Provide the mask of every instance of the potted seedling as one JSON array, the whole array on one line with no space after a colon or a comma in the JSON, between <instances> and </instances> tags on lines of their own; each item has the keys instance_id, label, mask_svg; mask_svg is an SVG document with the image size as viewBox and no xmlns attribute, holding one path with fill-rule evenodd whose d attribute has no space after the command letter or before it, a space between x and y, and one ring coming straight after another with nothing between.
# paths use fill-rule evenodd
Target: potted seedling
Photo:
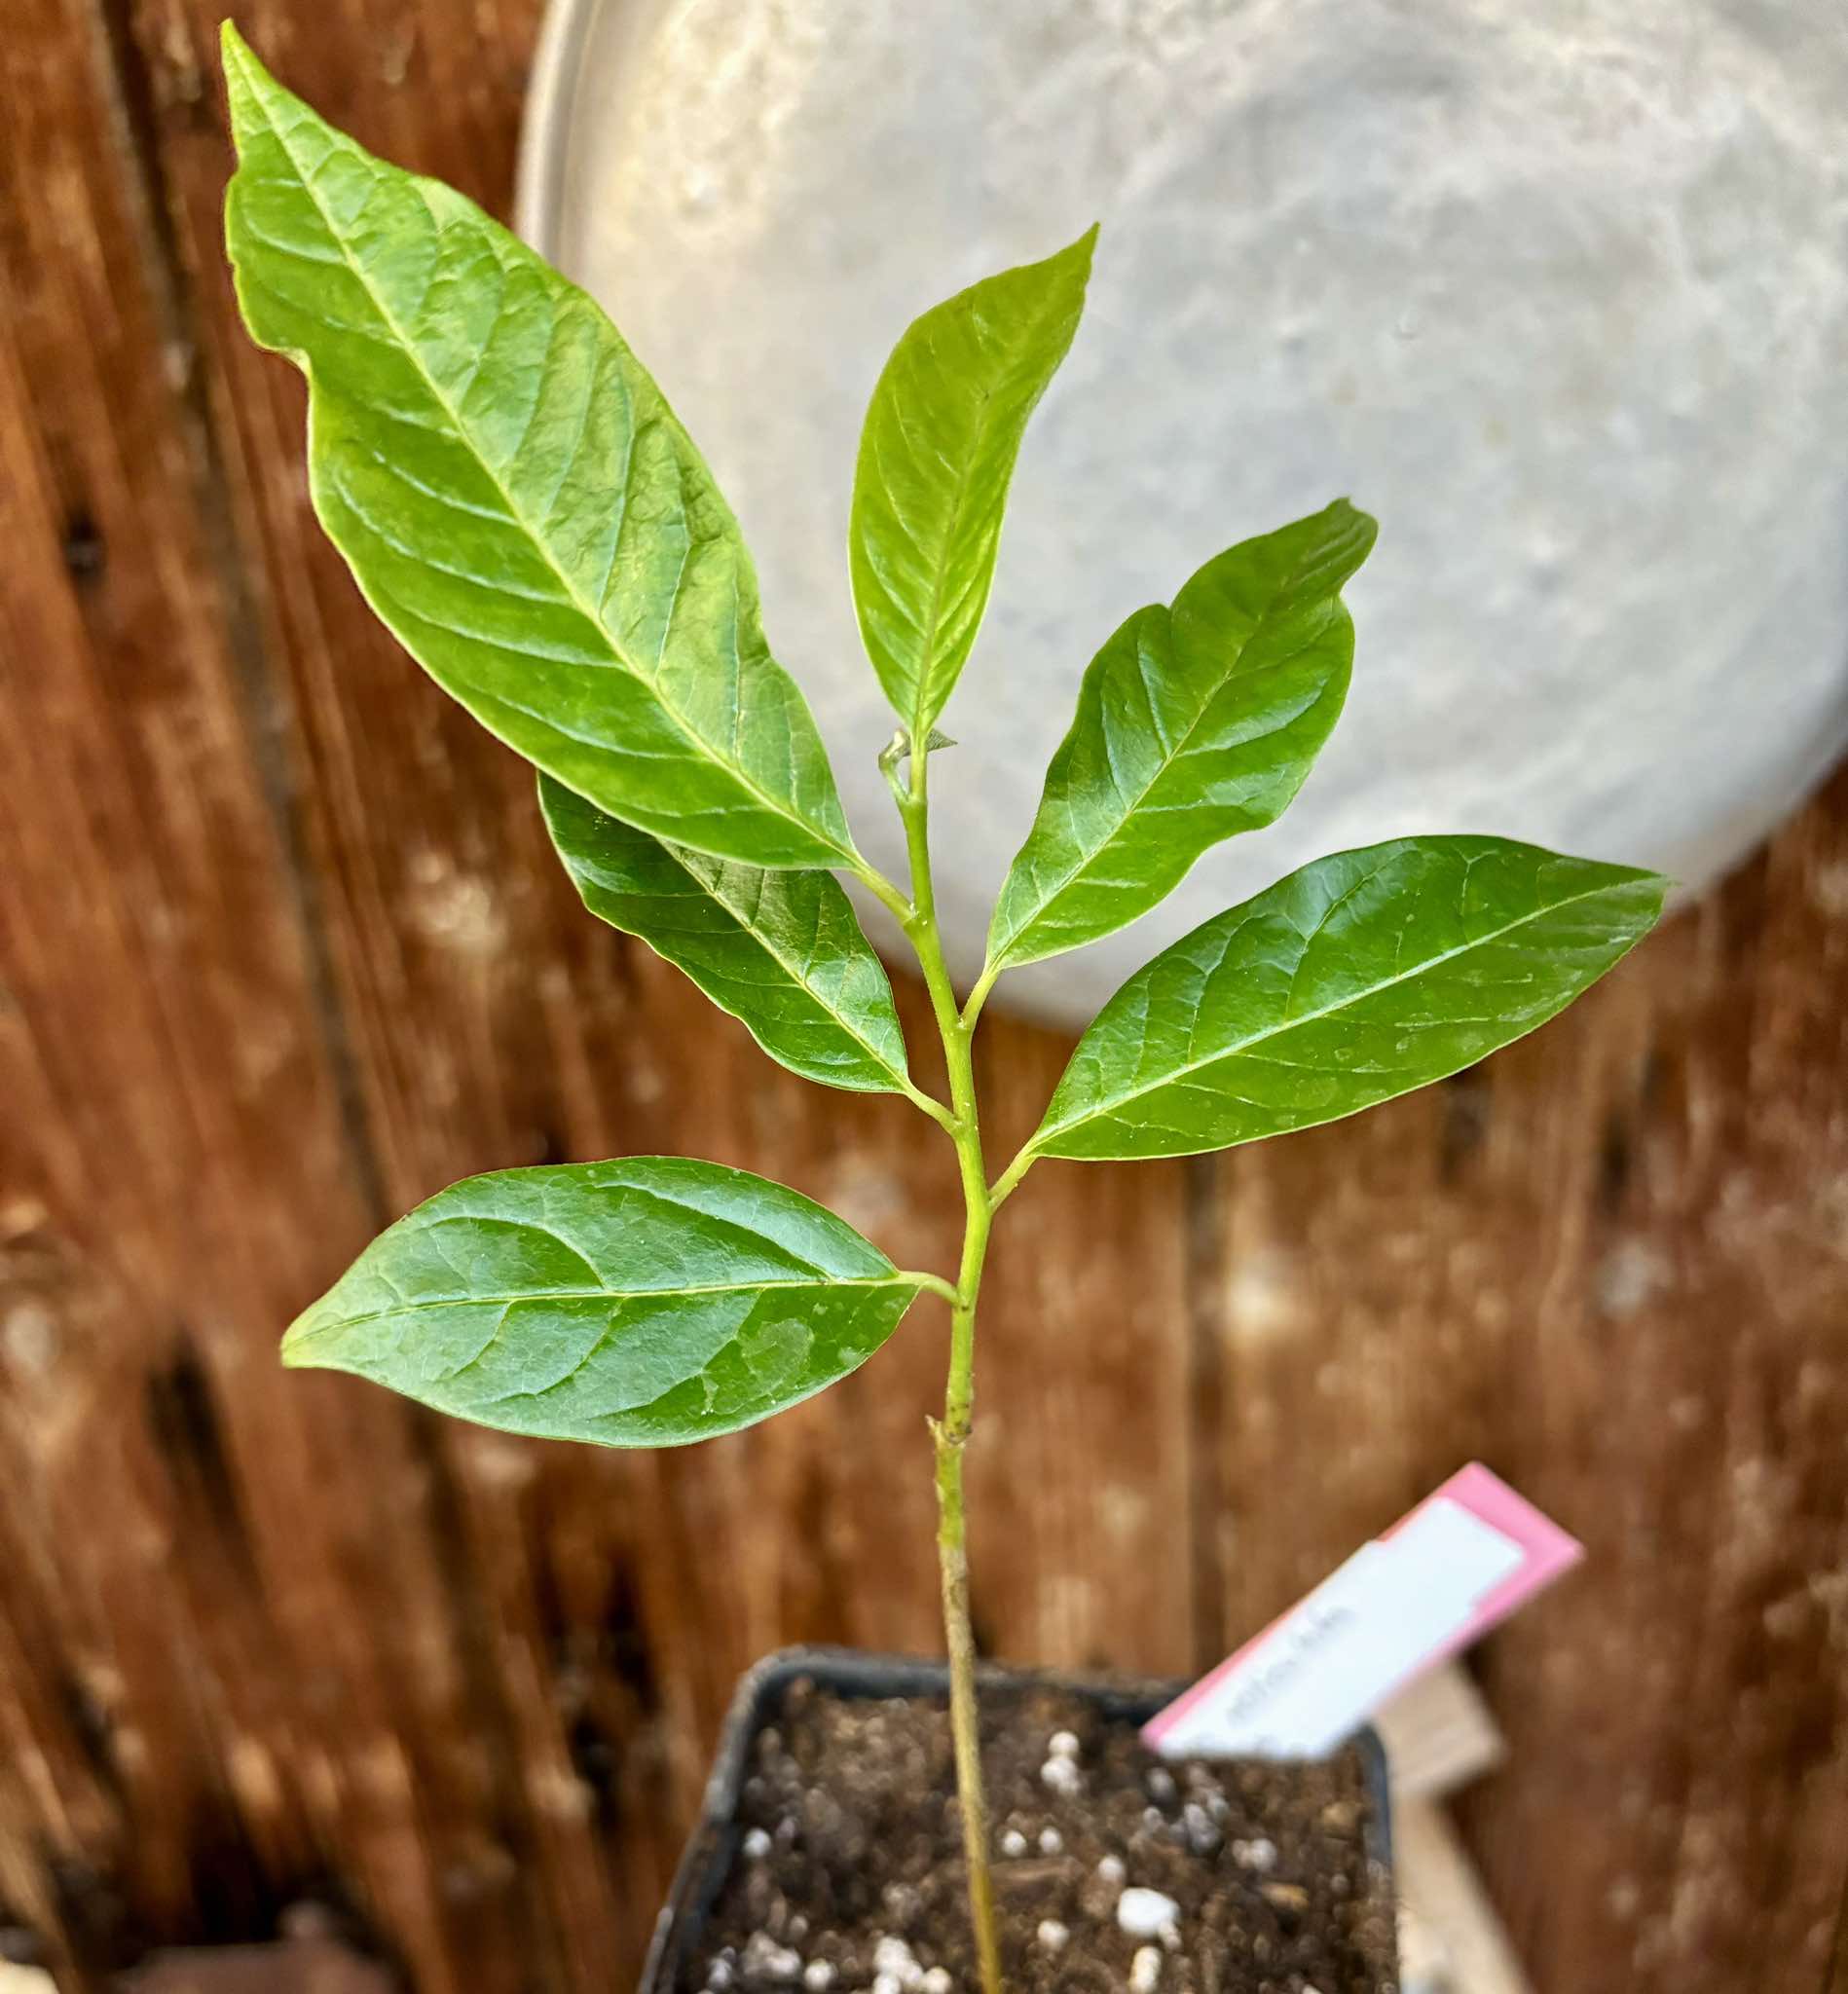
<instances>
[{"instance_id":1,"label":"potted seedling","mask_svg":"<svg viewBox=\"0 0 1848 1994\"><path fill-rule=\"evenodd\" d=\"M861 633L899 723L880 757L905 832L906 876L891 880L855 844L804 699L765 644L751 559L713 478L652 381L595 304L459 194L376 160L277 85L229 27L224 54L240 165L229 193L228 242L248 329L309 377L309 472L315 510L378 614L436 682L538 771L539 806L586 906L675 964L788 1068L827 1086L899 1095L951 1145L967 1214L957 1267L908 1271L808 1198L741 1170L672 1157L509 1169L457 1183L389 1228L286 1334L285 1362L353 1372L448 1413L512 1432L623 1447L672 1447L732 1432L811 1396L869 1359L919 1298L949 1312L948 1385L933 1439L947 1670L806 1658L753 1680L649 1969L658 1987L995 1994L1005 1984L1221 1994L1386 1989L1394 1975L1378 1779L1352 1754L1313 1767L1159 1765L1136 1741L1147 1699L1036 1678L979 1686L970 1621L963 1466L973 1415L978 1299L994 1218L1041 1163L1196 1154L1331 1121L1458 1071L1549 1018L1612 965L1656 920L1665 883L1650 873L1483 836L1410 837L1319 860L1192 932L1130 978L1085 1032L1037 1129L1000 1169L983 1153L971 1040L999 977L1118 930L1156 905L1209 846L1275 820L1303 782L1344 703L1353 632L1339 593L1373 545L1374 522L1345 501L1218 554L1103 642L994 912L984 969L966 991L953 985L934 906L929 829L931 757L988 595L1007 489L1025 425L1077 330L1096 232L931 310L903 335L872 393L852 495L850 567ZM944 1093L914 1077L887 977L841 882L885 907L916 955L942 1048Z\"/></svg>"}]
</instances>

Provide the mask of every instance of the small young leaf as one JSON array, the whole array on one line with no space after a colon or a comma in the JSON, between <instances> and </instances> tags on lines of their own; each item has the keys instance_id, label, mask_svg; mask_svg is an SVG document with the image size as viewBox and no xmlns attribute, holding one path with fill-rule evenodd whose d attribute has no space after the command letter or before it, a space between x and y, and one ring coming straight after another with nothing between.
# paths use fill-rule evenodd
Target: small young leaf
<instances>
[{"instance_id":1,"label":"small young leaf","mask_svg":"<svg viewBox=\"0 0 1848 1994\"><path fill-rule=\"evenodd\" d=\"M657 388L597 306L458 193L375 159L274 82L227 23L223 53L240 165L227 198L227 240L245 321L257 343L290 356L310 379L309 483L317 513L373 607L416 659L486 726L538 766L604 807L660 836L766 866L831 865L852 858L852 844L819 736L799 691L770 654L760 625L756 576L734 521L705 465Z\"/></svg>"},{"instance_id":2,"label":"small young leaf","mask_svg":"<svg viewBox=\"0 0 1848 1994\"><path fill-rule=\"evenodd\" d=\"M507 1431L626 1447L676 1445L727 1433L802 1401L858 1367L892 1332L920 1288L842 1220L791 1190L742 1171L676 1157L510 1170L468 1179L440 1193L387 1231L286 1333L285 1363L352 1372L444 1412Z\"/></svg>"},{"instance_id":3,"label":"small young leaf","mask_svg":"<svg viewBox=\"0 0 1848 1994\"><path fill-rule=\"evenodd\" d=\"M863 934L846 894L832 873L821 869L764 869L665 842L611 817L546 776L539 777L540 800L554 844L589 910L680 967L712 1001L743 1022L766 1052L797 1073L818 1082L855 1090L906 1092L908 1073L903 1033L885 970Z\"/></svg>"},{"instance_id":4,"label":"small young leaf","mask_svg":"<svg viewBox=\"0 0 1848 1994\"><path fill-rule=\"evenodd\" d=\"M1087 1030L1027 1150L1033 1154L1087 1159L1150 1158L1210 1151L1334 1120L1459 1071L1549 1019L1615 963L1656 921L1668 883L1657 875L1482 836L1408 838L1322 859L1194 931L1128 979Z\"/></svg>"},{"instance_id":5,"label":"small young leaf","mask_svg":"<svg viewBox=\"0 0 1848 1994\"><path fill-rule=\"evenodd\" d=\"M850 571L863 641L889 699L914 741L926 741L967 659L989 594L1007 492L1027 422L1069 347L1081 314L1096 233L1094 229L1051 258L985 278L916 319L900 340L873 391L859 453L850 520Z\"/></svg>"},{"instance_id":6,"label":"small young leaf","mask_svg":"<svg viewBox=\"0 0 1848 1994\"><path fill-rule=\"evenodd\" d=\"M1275 821L1294 796L1342 710L1350 673L1354 630L1338 592L1366 557L1376 535L1375 522L1344 500L1274 534L1238 544L1198 570L1169 606L1136 611L1106 643L1085 674L1073 725L1053 757L1035 822L1005 881L989 932L990 967L1016 966L1071 949L1126 925L1161 902L1210 845Z\"/></svg>"}]
</instances>

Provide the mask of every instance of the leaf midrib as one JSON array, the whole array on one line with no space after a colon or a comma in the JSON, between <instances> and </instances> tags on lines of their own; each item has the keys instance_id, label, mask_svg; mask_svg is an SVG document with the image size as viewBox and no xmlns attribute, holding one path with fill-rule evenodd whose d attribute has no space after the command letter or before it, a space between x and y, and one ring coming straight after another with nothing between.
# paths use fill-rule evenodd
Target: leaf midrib
<instances>
[{"instance_id":1,"label":"leaf midrib","mask_svg":"<svg viewBox=\"0 0 1848 1994\"><path fill-rule=\"evenodd\" d=\"M745 1293L919 1285L900 1270L890 1274L873 1276L838 1276L822 1274L817 1277L685 1285L664 1288L560 1288L509 1294L501 1293L410 1301L358 1315L343 1316L327 1324L287 1332L284 1344L300 1344L331 1333L361 1328L398 1315L423 1313L446 1309L490 1307L509 1310L527 1303L588 1300L614 1301L691 1298Z\"/></svg>"},{"instance_id":2,"label":"leaf midrib","mask_svg":"<svg viewBox=\"0 0 1848 1994\"><path fill-rule=\"evenodd\" d=\"M662 839L663 846L691 882L724 910L744 933L756 939L772 961L784 969L794 986L810 997L822 1015L834 1020L847 1038L862 1049L878 1070L889 1075L896 1082L908 1077L893 1066L884 1052L859 1030L846 1015L826 999L822 993L777 946L764 931L750 921L734 904L702 879L687 862L683 850ZM748 1026L751 1020L740 1017Z\"/></svg>"},{"instance_id":3,"label":"leaf midrib","mask_svg":"<svg viewBox=\"0 0 1848 1994\"><path fill-rule=\"evenodd\" d=\"M1037 1133L1027 1147L1037 1153L1044 1149L1044 1140L1118 1111L1127 1104L1239 1055L1268 1041L1280 1038L1423 975L1449 961L1492 943L1533 922L1637 881L1627 880L1602 884L1552 903L1453 949L1425 958L1407 972L1386 979L1360 991L1215 1052L1208 1057L1187 1061L1167 1070L1162 1077L1110 1097L1086 1114L1062 1122ZM1305 941L1305 952L1325 924L1320 923ZM1347 889L1344 900L1366 879ZM1377 870L1365 879L1379 876Z\"/></svg>"},{"instance_id":4,"label":"leaf midrib","mask_svg":"<svg viewBox=\"0 0 1848 1994\"><path fill-rule=\"evenodd\" d=\"M995 388L984 385L977 388L978 406L974 424L975 440L954 476L954 489L944 539L945 555L933 565L930 604L925 625L919 632L922 646L910 718L911 736L914 742L926 733L936 715L928 711L932 677L937 661L950 564L947 549L957 539L978 459L982 455L989 435L993 407L1000 398ZM1024 338L1015 344L1009 371L1018 364L1020 351L1029 342ZM1044 312L1033 314L1032 331L1037 336L1046 315ZM895 396L894 420L903 438L906 425L897 417ZM952 300L942 311L950 309L961 300Z\"/></svg>"},{"instance_id":5,"label":"leaf midrib","mask_svg":"<svg viewBox=\"0 0 1848 1994\"><path fill-rule=\"evenodd\" d=\"M535 528L498 471L483 458L462 417L429 371L421 353L351 253L345 237L315 190L281 125L277 123L260 82L254 79L240 50L237 55L251 101L260 106L266 125L287 158L300 186L339 248L343 265L360 283L372 305L502 501L512 523L526 535L572 604L604 640L616 665L646 684L684 739L706 759L722 768L768 810L850 862L852 850L766 792L741 764L723 763L653 679L636 671L609 629L600 608L589 607L573 579L560 567L546 539ZM444 224L432 213L439 240Z\"/></svg>"},{"instance_id":6,"label":"leaf midrib","mask_svg":"<svg viewBox=\"0 0 1848 1994\"><path fill-rule=\"evenodd\" d=\"M975 425L977 440L954 474L954 486L943 539L944 552L933 564L928 614L918 632L920 643L919 662L912 690L912 709L908 719L913 742L926 732L930 683L937 661L949 562L948 549L955 541L973 474L974 462L985 438L988 410L994 398L989 389L978 388L979 404ZM895 407L891 417L908 450L912 446ZM880 585L890 598L894 594L881 577ZM903 526L903 514L892 504L893 513ZM888 494L892 487L880 472Z\"/></svg>"},{"instance_id":7,"label":"leaf midrib","mask_svg":"<svg viewBox=\"0 0 1848 1994\"><path fill-rule=\"evenodd\" d=\"M721 876L739 864L660 838L654 840L691 884L695 900L713 905L731 920L739 934L757 942L767 957L785 972L790 988L809 1000L821 1016L833 1022L851 1043L859 1048L875 1068L894 1082L892 1090L904 1092L909 1070L894 1065L883 1051L838 1009L732 900L700 875L688 859L702 857L721 868ZM578 861L552 831L571 875L592 912L626 934L633 933L659 958L687 973L652 937L612 921L589 900L591 891L615 900L647 899L651 896L607 880L592 858ZM714 1002L757 1035L758 1026L752 1017L708 992ZM792 881L805 870L822 868L788 868ZM541 796L541 809L551 830L551 815ZM625 827L643 837L653 835L635 827Z\"/></svg>"},{"instance_id":8,"label":"leaf midrib","mask_svg":"<svg viewBox=\"0 0 1848 1994\"><path fill-rule=\"evenodd\" d=\"M985 451L994 397L992 389L979 388L973 443L957 475L942 553L933 576L925 645L911 717L913 742L927 731L931 719L930 706L948 592L951 549L960 541L968 497L974 481L976 462Z\"/></svg>"}]
</instances>

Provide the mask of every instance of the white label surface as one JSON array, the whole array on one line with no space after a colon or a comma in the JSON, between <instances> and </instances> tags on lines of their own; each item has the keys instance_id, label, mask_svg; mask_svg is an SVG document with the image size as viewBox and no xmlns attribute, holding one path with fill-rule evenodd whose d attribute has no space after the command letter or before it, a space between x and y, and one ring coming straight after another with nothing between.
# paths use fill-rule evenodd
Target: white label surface
<instances>
[{"instance_id":1,"label":"white label surface","mask_svg":"<svg viewBox=\"0 0 1848 1994\"><path fill-rule=\"evenodd\" d=\"M1366 1545L1273 1626L1151 1720L1142 1733L1151 1748L1168 1755L1320 1756L1336 1748L1409 1679L1480 1633L1581 1555L1575 1543L1485 1470L1474 1466L1454 1479L1386 1536Z\"/></svg>"}]
</instances>

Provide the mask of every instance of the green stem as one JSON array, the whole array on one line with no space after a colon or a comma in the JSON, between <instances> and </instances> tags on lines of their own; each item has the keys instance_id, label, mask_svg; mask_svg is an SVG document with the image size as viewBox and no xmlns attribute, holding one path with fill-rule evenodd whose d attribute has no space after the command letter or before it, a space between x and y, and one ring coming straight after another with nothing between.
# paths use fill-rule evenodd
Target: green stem
<instances>
[{"instance_id":1,"label":"green stem","mask_svg":"<svg viewBox=\"0 0 1848 1994\"><path fill-rule=\"evenodd\" d=\"M961 1015L965 1026L973 1029L988 994L1001 973L1001 966L989 962L973 987Z\"/></svg>"},{"instance_id":2,"label":"green stem","mask_svg":"<svg viewBox=\"0 0 1848 1994\"><path fill-rule=\"evenodd\" d=\"M963 1459L973 1421L975 1316L992 1217L979 1127L971 1048L976 1017L959 1013L938 928L928 847L927 753L912 752L908 789L898 794L909 860L912 899L905 924L923 972L944 1051L951 1098L949 1128L957 1155L966 1213L962 1253L952 1310L949 1362L942 1420L932 1422L939 1510L939 1552L943 1619L950 1677L950 1714L971 1911L983 1994L1003 1994L979 1748L975 1643L970 1606Z\"/></svg>"},{"instance_id":3,"label":"green stem","mask_svg":"<svg viewBox=\"0 0 1848 1994\"><path fill-rule=\"evenodd\" d=\"M896 918L908 936L912 936L915 913L913 903L906 899L902 891L869 862L857 855L853 873ZM954 1138L958 1126L956 1114L933 1096L906 1081L902 1084L905 1096Z\"/></svg>"},{"instance_id":4,"label":"green stem","mask_svg":"<svg viewBox=\"0 0 1848 1994\"><path fill-rule=\"evenodd\" d=\"M988 1200L991 1213L998 1208L1014 1191L1037 1159L1037 1152L1030 1145L1023 1147L990 1189Z\"/></svg>"}]
</instances>

